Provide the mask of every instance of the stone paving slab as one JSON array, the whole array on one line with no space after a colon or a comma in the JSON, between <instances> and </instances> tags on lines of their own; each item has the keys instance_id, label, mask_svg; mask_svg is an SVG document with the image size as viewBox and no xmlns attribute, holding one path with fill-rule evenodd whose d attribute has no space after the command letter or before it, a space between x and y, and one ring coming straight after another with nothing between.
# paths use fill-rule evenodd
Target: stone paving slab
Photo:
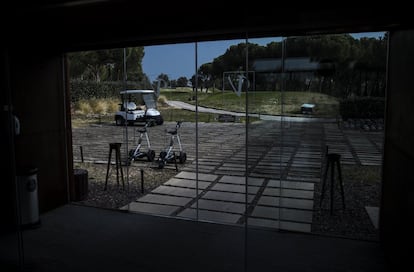
<instances>
[{"instance_id":1,"label":"stone paving slab","mask_svg":"<svg viewBox=\"0 0 414 272\"><path fill-rule=\"evenodd\" d=\"M306 177L294 175L288 175L286 179L287 180L289 180L305 182L319 183L321 180L321 178L317 177Z\"/></svg>"},{"instance_id":2,"label":"stone paving slab","mask_svg":"<svg viewBox=\"0 0 414 272\"><path fill-rule=\"evenodd\" d=\"M201 209L205 210L216 211L234 213L242 214L245 212L246 206L245 204L236 203L224 201L209 200L201 199L199 201L198 199L198 208ZM197 203L195 203L190 207L194 208L197 208Z\"/></svg>"},{"instance_id":3,"label":"stone paving slab","mask_svg":"<svg viewBox=\"0 0 414 272\"><path fill-rule=\"evenodd\" d=\"M223 183L237 184L241 185L245 185L246 183L246 179L243 175L243 177L237 176L222 176L219 180L218 182ZM260 186L263 184L264 180L263 178L256 178L248 177L247 180L248 185Z\"/></svg>"},{"instance_id":4,"label":"stone paving slab","mask_svg":"<svg viewBox=\"0 0 414 272\"><path fill-rule=\"evenodd\" d=\"M232 163L226 162L222 164L221 168L225 168L238 169L243 169L247 166L245 166L245 162L243 161L239 161L241 162L236 162Z\"/></svg>"},{"instance_id":5,"label":"stone paving slab","mask_svg":"<svg viewBox=\"0 0 414 272\"><path fill-rule=\"evenodd\" d=\"M203 221L216 222L227 223L236 224L239 219L240 219L241 215L212 211L203 210L199 209L198 214L198 220ZM188 208L178 214L179 217L194 218L195 220L197 213L196 209Z\"/></svg>"},{"instance_id":6,"label":"stone paving slab","mask_svg":"<svg viewBox=\"0 0 414 272\"><path fill-rule=\"evenodd\" d=\"M258 201L258 205L265 206L282 207L287 208L304 209L309 210L313 210L314 203L313 200L303 199L290 198L278 197L265 196L261 196Z\"/></svg>"},{"instance_id":7,"label":"stone paving slab","mask_svg":"<svg viewBox=\"0 0 414 272\"><path fill-rule=\"evenodd\" d=\"M258 172L254 171L256 172L252 172L251 171L250 176L254 177L267 178L274 178L281 175L281 173L280 172L276 172L266 173Z\"/></svg>"},{"instance_id":8,"label":"stone paving slab","mask_svg":"<svg viewBox=\"0 0 414 272\"><path fill-rule=\"evenodd\" d=\"M193 198L184 197L180 197L165 195L160 195L150 193L138 199L137 202L143 202L150 203L171 205L178 206L184 206L190 202Z\"/></svg>"},{"instance_id":9,"label":"stone paving slab","mask_svg":"<svg viewBox=\"0 0 414 272\"><path fill-rule=\"evenodd\" d=\"M285 221L292 221L304 223L312 223L312 211L307 211L303 210L291 209L274 207L260 206L256 206L252 212L251 217L258 217L268 219L273 219Z\"/></svg>"},{"instance_id":10,"label":"stone paving slab","mask_svg":"<svg viewBox=\"0 0 414 272\"><path fill-rule=\"evenodd\" d=\"M215 170L214 173L218 175L227 175L238 176L236 175L244 177L245 176L245 172L240 170L234 170L222 169L224 170L218 169L220 170Z\"/></svg>"},{"instance_id":11,"label":"stone paving slab","mask_svg":"<svg viewBox=\"0 0 414 272\"><path fill-rule=\"evenodd\" d=\"M284 189L268 187L264 189L263 194L263 195L270 196L278 196L294 198L313 199L313 191L298 190L288 189Z\"/></svg>"},{"instance_id":12,"label":"stone paving slab","mask_svg":"<svg viewBox=\"0 0 414 272\"><path fill-rule=\"evenodd\" d=\"M148 213L152 214L165 215L170 215L178 209L180 208L176 206L167 205L163 205L151 203L133 202L132 201L129 205L129 211L134 212Z\"/></svg>"},{"instance_id":13,"label":"stone paving slab","mask_svg":"<svg viewBox=\"0 0 414 272\"><path fill-rule=\"evenodd\" d=\"M169 195L179 196L186 197L196 197L196 190L194 189L185 188L169 186L161 185L152 191L152 193L164 194Z\"/></svg>"},{"instance_id":14,"label":"stone paving slab","mask_svg":"<svg viewBox=\"0 0 414 272\"><path fill-rule=\"evenodd\" d=\"M289 172L287 178L285 179L289 180L300 179L303 181L305 180L303 179L310 179L308 180L317 179L315 181L320 179L319 174L320 173L315 174L309 173L301 173L303 174L296 172Z\"/></svg>"},{"instance_id":15,"label":"stone paving slab","mask_svg":"<svg viewBox=\"0 0 414 272\"><path fill-rule=\"evenodd\" d=\"M280 180L275 180L271 179L273 180L269 180L267 184L267 187L281 187L280 185L281 183L283 188L296 189L305 190L309 190L313 191L314 189L314 183L306 182L288 181L284 181L280 182Z\"/></svg>"},{"instance_id":16,"label":"stone paving slab","mask_svg":"<svg viewBox=\"0 0 414 272\"><path fill-rule=\"evenodd\" d=\"M282 221L265 219L257 218L249 218L248 221L248 226L256 226L270 228L285 230L292 231L303 232L307 233L311 232L311 224L294 222Z\"/></svg>"},{"instance_id":17,"label":"stone paving slab","mask_svg":"<svg viewBox=\"0 0 414 272\"><path fill-rule=\"evenodd\" d=\"M261 160L257 163L256 168L258 168L271 170L275 169L279 169L283 168L287 166L287 163L280 163L280 161L269 161Z\"/></svg>"},{"instance_id":18,"label":"stone paving slab","mask_svg":"<svg viewBox=\"0 0 414 272\"><path fill-rule=\"evenodd\" d=\"M175 176L176 178L191 179L195 180L197 176L195 172L189 172L181 171ZM205 181L212 181L216 180L218 176L217 175L207 174L200 174L199 172L198 176L198 180Z\"/></svg>"},{"instance_id":19,"label":"stone paving slab","mask_svg":"<svg viewBox=\"0 0 414 272\"><path fill-rule=\"evenodd\" d=\"M208 159L200 159L198 160L199 164L208 165L215 165L220 164L222 163L222 159L216 158L218 159L210 158ZM194 162L196 161L192 162L194 164L197 162Z\"/></svg>"},{"instance_id":20,"label":"stone paving slab","mask_svg":"<svg viewBox=\"0 0 414 272\"><path fill-rule=\"evenodd\" d=\"M205 173L209 173L213 172L216 168L218 166L207 166L199 165L198 168L199 172ZM195 172L196 170L196 165L192 165L194 164L187 166L182 169L184 171L191 172Z\"/></svg>"},{"instance_id":21,"label":"stone paving slab","mask_svg":"<svg viewBox=\"0 0 414 272\"><path fill-rule=\"evenodd\" d=\"M234 202L241 203L245 203L246 198L245 194L239 193L223 192L215 191L207 191L202 197L202 199L206 199L219 200ZM250 203L254 200L254 195L248 194L248 202Z\"/></svg>"},{"instance_id":22,"label":"stone paving slab","mask_svg":"<svg viewBox=\"0 0 414 272\"><path fill-rule=\"evenodd\" d=\"M239 193L245 193L245 185L226 184L222 183L216 183L211 189L211 190L218 191L230 192ZM252 186L248 186L248 193L251 194L255 194L258 192L259 188L259 187Z\"/></svg>"},{"instance_id":23,"label":"stone paving slab","mask_svg":"<svg viewBox=\"0 0 414 272\"><path fill-rule=\"evenodd\" d=\"M197 183L196 180L183 179L171 178L165 183L163 184L165 185L169 185L179 187L191 188L195 188L197 187ZM198 181L198 188L201 189L205 189L212 183L203 181Z\"/></svg>"},{"instance_id":24,"label":"stone paving slab","mask_svg":"<svg viewBox=\"0 0 414 272\"><path fill-rule=\"evenodd\" d=\"M292 176L296 175L298 176L302 176L307 177L305 176L317 177L320 175L321 171L321 167L317 168L303 168L291 167L288 174Z\"/></svg>"}]
</instances>

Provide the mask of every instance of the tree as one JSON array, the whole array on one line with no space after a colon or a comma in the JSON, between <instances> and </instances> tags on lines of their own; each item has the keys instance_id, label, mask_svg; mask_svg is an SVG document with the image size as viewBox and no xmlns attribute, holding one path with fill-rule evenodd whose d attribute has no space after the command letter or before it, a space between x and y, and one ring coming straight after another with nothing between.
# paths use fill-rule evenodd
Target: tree
<instances>
[{"instance_id":1,"label":"tree","mask_svg":"<svg viewBox=\"0 0 414 272\"><path fill-rule=\"evenodd\" d=\"M177 87L187 87L188 85L188 79L185 77L179 77L177 80Z\"/></svg>"},{"instance_id":2,"label":"tree","mask_svg":"<svg viewBox=\"0 0 414 272\"><path fill-rule=\"evenodd\" d=\"M167 86L171 84L169 84L170 82L169 78L167 74L161 73L157 78L157 80L161 80L165 82L163 83Z\"/></svg>"},{"instance_id":3,"label":"tree","mask_svg":"<svg viewBox=\"0 0 414 272\"><path fill-rule=\"evenodd\" d=\"M127 80L132 80L140 82L148 80L142 69L142 60L144 56L144 48L142 47L125 48L125 60L124 57L124 48L77 52L68 54L70 74L71 74L71 78L78 78L84 80L92 80L96 82L107 81L118 81L123 80L124 66L124 60L126 63L126 76Z\"/></svg>"},{"instance_id":4,"label":"tree","mask_svg":"<svg viewBox=\"0 0 414 272\"><path fill-rule=\"evenodd\" d=\"M144 79L144 75L142 67L142 60L144 56L144 48L142 47L133 47L131 48L126 48L126 60L127 80L137 81L141 81Z\"/></svg>"}]
</instances>

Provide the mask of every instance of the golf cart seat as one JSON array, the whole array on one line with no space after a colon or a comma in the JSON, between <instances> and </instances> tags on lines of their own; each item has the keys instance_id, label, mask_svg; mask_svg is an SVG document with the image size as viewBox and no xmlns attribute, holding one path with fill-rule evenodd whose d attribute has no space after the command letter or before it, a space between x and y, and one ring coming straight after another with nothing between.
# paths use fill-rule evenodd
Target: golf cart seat
<instances>
[{"instance_id":1,"label":"golf cart seat","mask_svg":"<svg viewBox=\"0 0 414 272\"><path fill-rule=\"evenodd\" d=\"M126 108L128 112L133 112L135 110L140 110L141 108L137 106L134 102L124 102L123 104L119 104L120 106L120 111L125 111Z\"/></svg>"},{"instance_id":2,"label":"golf cart seat","mask_svg":"<svg viewBox=\"0 0 414 272\"><path fill-rule=\"evenodd\" d=\"M133 111L137 109L137 105L133 102L125 102L124 105L125 108L125 105L128 111Z\"/></svg>"}]
</instances>

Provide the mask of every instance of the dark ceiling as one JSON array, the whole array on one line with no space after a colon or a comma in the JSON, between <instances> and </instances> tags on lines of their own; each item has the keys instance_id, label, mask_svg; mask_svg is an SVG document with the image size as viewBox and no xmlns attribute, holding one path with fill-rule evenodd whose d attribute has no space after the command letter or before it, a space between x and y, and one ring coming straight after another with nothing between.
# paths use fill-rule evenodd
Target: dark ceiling
<instances>
[{"instance_id":1,"label":"dark ceiling","mask_svg":"<svg viewBox=\"0 0 414 272\"><path fill-rule=\"evenodd\" d=\"M88 1L35 1L31 4L10 7L11 20L6 21L9 26L8 37L9 46L34 46L54 48L58 50L66 51L157 44L239 38L252 37L302 35L318 33L331 33L385 31L397 28L412 28L412 22L410 14L403 7L396 9L386 6L374 9L364 8L303 6L299 7L275 7L255 1L233 5L222 5L198 1L191 5L189 3L173 2L118 0L92 0Z\"/></svg>"}]
</instances>

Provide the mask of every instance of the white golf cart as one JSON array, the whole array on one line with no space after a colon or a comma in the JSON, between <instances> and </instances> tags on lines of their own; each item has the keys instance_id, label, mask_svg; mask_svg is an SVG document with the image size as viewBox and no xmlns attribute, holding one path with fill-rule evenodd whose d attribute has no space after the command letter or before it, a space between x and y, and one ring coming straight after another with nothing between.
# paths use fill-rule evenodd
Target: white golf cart
<instances>
[{"instance_id":1,"label":"white golf cart","mask_svg":"<svg viewBox=\"0 0 414 272\"><path fill-rule=\"evenodd\" d=\"M136 122L141 122L146 123L150 126L155 125L153 124L159 125L163 124L163 118L160 113L157 109L156 98L154 90L125 90L120 92L122 100L122 103L118 105L120 105L120 110L115 113L115 121L116 125L123 125L128 124L132 125ZM135 103L137 102L139 106Z\"/></svg>"}]
</instances>

